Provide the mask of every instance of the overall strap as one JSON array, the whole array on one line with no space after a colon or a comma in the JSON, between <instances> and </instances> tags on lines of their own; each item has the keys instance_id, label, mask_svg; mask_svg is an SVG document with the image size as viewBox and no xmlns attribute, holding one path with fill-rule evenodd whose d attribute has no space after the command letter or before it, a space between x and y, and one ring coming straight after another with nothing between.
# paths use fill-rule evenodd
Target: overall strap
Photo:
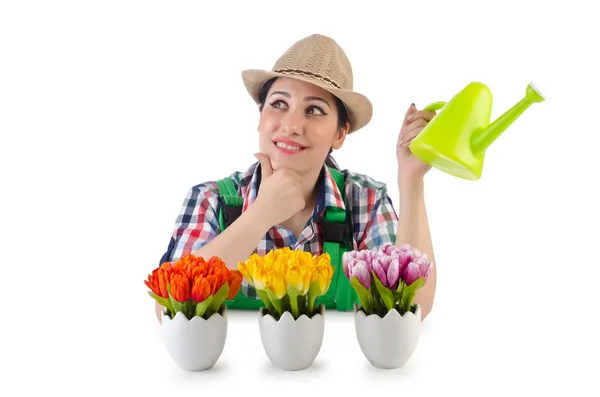
<instances>
[{"instance_id":1,"label":"overall strap","mask_svg":"<svg viewBox=\"0 0 600 397\"><path fill-rule=\"evenodd\" d=\"M330 287L327 293L318 299L327 306L333 306L339 311L347 311L353 309L353 303L358 300L355 292L351 286L343 271L342 260L343 254L347 251L351 249L352 233L351 222L345 210L335 207L326 207L324 219L322 224L323 238L323 252L329 254L331 259L331 263L334 269L334 273ZM330 167L329 170L335 182L343 200L345 195L345 184L344 175L339 171Z\"/></svg>"},{"instance_id":2,"label":"overall strap","mask_svg":"<svg viewBox=\"0 0 600 397\"><path fill-rule=\"evenodd\" d=\"M222 232L241 215L243 203L243 198L237 194L232 178L224 178L216 182L219 190L219 199L222 203L219 207L218 215L219 225Z\"/></svg>"},{"instance_id":3,"label":"overall strap","mask_svg":"<svg viewBox=\"0 0 600 397\"><path fill-rule=\"evenodd\" d=\"M342 250L344 249L344 244L348 239L348 232L346 214L345 210L335 207L325 207L325 213L324 220L322 224L324 249L331 257L332 263L341 263ZM345 189L344 177L342 173L330 167L330 172L335 181L343 201Z\"/></svg>"},{"instance_id":4,"label":"overall strap","mask_svg":"<svg viewBox=\"0 0 600 397\"><path fill-rule=\"evenodd\" d=\"M221 232L225 230L230 225L242 214L243 198L237 194L232 178L224 178L216 182L219 190L219 198L220 204L218 212L218 219ZM230 309L255 310L264 307L264 303L258 299L251 298L245 295L241 288L233 299L225 301L226 306Z\"/></svg>"}]
</instances>

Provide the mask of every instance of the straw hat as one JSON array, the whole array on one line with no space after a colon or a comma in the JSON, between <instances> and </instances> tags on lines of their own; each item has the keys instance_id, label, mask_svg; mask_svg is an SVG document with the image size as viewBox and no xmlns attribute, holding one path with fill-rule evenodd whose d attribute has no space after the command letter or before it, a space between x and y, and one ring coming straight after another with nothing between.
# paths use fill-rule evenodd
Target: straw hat
<instances>
[{"instance_id":1,"label":"straw hat","mask_svg":"<svg viewBox=\"0 0 600 397\"><path fill-rule=\"evenodd\" d=\"M245 70L241 73L246 89L257 104L260 90L264 83L274 77L290 77L316 85L336 96L345 104L348 112L350 125L349 134L367 125L372 116L372 104L366 96L353 91L353 74L350 62L342 48L332 39L326 36L318 34L313 34L298 41L288 48L276 62L271 71L253 69Z\"/></svg>"}]
</instances>

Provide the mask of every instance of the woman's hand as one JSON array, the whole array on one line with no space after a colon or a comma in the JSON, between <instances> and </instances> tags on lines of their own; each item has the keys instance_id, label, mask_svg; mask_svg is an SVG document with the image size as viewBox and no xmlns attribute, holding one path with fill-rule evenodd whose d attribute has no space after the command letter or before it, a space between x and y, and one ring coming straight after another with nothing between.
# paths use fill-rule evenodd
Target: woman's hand
<instances>
[{"instance_id":1,"label":"woman's hand","mask_svg":"<svg viewBox=\"0 0 600 397\"><path fill-rule=\"evenodd\" d=\"M430 170L430 166L412 154L408 146L410 145L416 136L420 133L436 114L436 112L423 110L418 111L414 103L409 108L406 114L398 137L397 146L398 174L399 182L412 181L418 181L422 180L425 174Z\"/></svg>"},{"instance_id":2,"label":"woman's hand","mask_svg":"<svg viewBox=\"0 0 600 397\"><path fill-rule=\"evenodd\" d=\"M282 223L304 209L306 204L302 192L302 188L300 175L296 171L287 168L274 172L269 157L261 153L254 154L260 162L261 166L261 180L258 195L253 205L260 213L261 221L267 222L267 228Z\"/></svg>"}]
</instances>

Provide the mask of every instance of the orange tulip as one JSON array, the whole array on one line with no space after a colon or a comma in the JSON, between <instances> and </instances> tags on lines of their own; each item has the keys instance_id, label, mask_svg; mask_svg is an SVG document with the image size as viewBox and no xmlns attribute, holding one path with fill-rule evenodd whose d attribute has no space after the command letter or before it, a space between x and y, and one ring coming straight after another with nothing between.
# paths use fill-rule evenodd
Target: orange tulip
<instances>
[{"instance_id":1,"label":"orange tulip","mask_svg":"<svg viewBox=\"0 0 600 397\"><path fill-rule=\"evenodd\" d=\"M170 286L171 294L176 301L180 302L184 302L190 299L190 281L185 272L175 270L172 275L170 281Z\"/></svg>"},{"instance_id":2,"label":"orange tulip","mask_svg":"<svg viewBox=\"0 0 600 397\"><path fill-rule=\"evenodd\" d=\"M202 260L203 261L197 261L190 274L190 279L194 280L198 277L204 277L208 275L208 268L206 263Z\"/></svg>"},{"instance_id":3,"label":"orange tulip","mask_svg":"<svg viewBox=\"0 0 600 397\"><path fill-rule=\"evenodd\" d=\"M229 272L228 281L227 279L229 286L229 292L227 298L228 299L233 299L237 294L241 284L243 276L242 275L240 271L235 270Z\"/></svg>"},{"instance_id":4,"label":"orange tulip","mask_svg":"<svg viewBox=\"0 0 600 397\"><path fill-rule=\"evenodd\" d=\"M218 280L217 276L213 275L209 275L204 279L206 279L210 286L211 292L212 295L216 294L216 293L220 287L220 286L218 283L219 280Z\"/></svg>"},{"instance_id":5,"label":"orange tulip","mask_svg":"<svg viewBox=\"0 0 600 397\"><path fill-rule=\"evenodd\" d=\"M229 277L230 271L226 269L221 269L217 271L216 271L214 275L216 276L218 281L217 280L218 288L219 288L227 282Z\"/></svg>"},{"instance_id":6,"label":"orange tulip","mask_svg":"<svg viewBox=\"0 0 600 397\"><path fill-rule=\"evenodd\" d=\"M208 281L203 277L197 277L194 282L192 289L191 294L193 301L197 303L202 302L208 298L211 294L211 287Z\"/></svg>"},{"instance_id":7,"label":"orange tulip","mask_svg":"<svg viewBox=\"0 0 600 397\"><path fill-rule=\"evenodd\" d=\"M166 286L170 281L171 276L173 272L173 267L171 263L167 262L160 266L161 272L158 274L162 274L162 275L159 280L160 282L159 284L161 292L162 293L168 294ZM162 295L160 296L167 297L163 295Z\"/></svg>"},{"instance_id":8,"label":"orange tulip","mask_svg":"<svg viewBox=\"0 0 600 397\"><path fill-rule=\"evenodd\" d=\"M209 269L209 274L214 274L220 271L227 271L228 269L224 262L218 257L214 256L208 260L207 265Z\"/></svg>"},{"instance_id":9,"label":"orange tulip","mask_svg":"<svg viewBox=\"0 0 600 397\"><path fill-rule=\"evenodd\" d=\"M237 270L230 270L219 257L213 256L207 261L203 258L188 254L175 261L162 263L158 268L153 270L144 282L156 296L168 299L170 295L166 285L170 285L170 293L174 300L182 303L191 300L197 303L203 302L211 295L215 295L227 281L230 290L226 299L231 299L237 295L243 279L242 273Z\"/></svg>"},{"instance_id":10,"label":"orange tulip","mask_svg":"<svg viewBox=\"0 0 600 397\"><path fill-rule=\"evenodd\" d=\"M196 267L197 266L205 266L207 265L203 257L197 257L195 260Z\"/></svg>"},{"instance_id":11,"label":"orange tulip","mask_svg":"<svg viewBox=\"0 0 600 397\"><path fill-rule=\"evenodd\" d=\"M163 282L165 281L164 272L159 268L152 270L152 274L148 275L147 280L144 280L145 285L155 294L164 298L168 298L168 296L165 285L164 291L161 287L161 279Z\"/></svg>"}]
</instances>

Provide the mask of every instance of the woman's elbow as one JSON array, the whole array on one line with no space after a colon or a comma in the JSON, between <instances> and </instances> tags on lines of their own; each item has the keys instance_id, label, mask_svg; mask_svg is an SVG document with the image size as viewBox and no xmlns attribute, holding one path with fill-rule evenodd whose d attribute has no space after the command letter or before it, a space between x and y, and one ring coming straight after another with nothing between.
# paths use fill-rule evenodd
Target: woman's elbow
<instances>
[{"instance_id":1,"label":"woman's elbow","mask_svg":"<svg viewBox=\"0 0 600 397\"><path fill-rule=\"evenodd\" d=\"M431 312L433 306L433 302L429 303L426 303L422 305L421 306L421 320L423 321L428 317Z\"/></svg>"},{"instance_id":2,"label":"woman's elbow","mask_svg":"<svg viewBox=\"0 0 600 397\"><path fill-rule=\"evenodd\" d=\"M155 302L155 313L159 323L162 324L162 313L165 308L157 302Z\"/></svg>"},{"instance_id":3,"label":"woman's elbow","mask_svg":"<svg viewBox=\"0 0 600 397\"><path fill-rule=\"evenodd\" d=\"M426 317L428 317L432 310L434 302L436 286L435 283L435 276L430 278L424 287L415 295L414 302L420 306L421 312L421 317L424 321Z\"/></svg>"}]
</instances>

